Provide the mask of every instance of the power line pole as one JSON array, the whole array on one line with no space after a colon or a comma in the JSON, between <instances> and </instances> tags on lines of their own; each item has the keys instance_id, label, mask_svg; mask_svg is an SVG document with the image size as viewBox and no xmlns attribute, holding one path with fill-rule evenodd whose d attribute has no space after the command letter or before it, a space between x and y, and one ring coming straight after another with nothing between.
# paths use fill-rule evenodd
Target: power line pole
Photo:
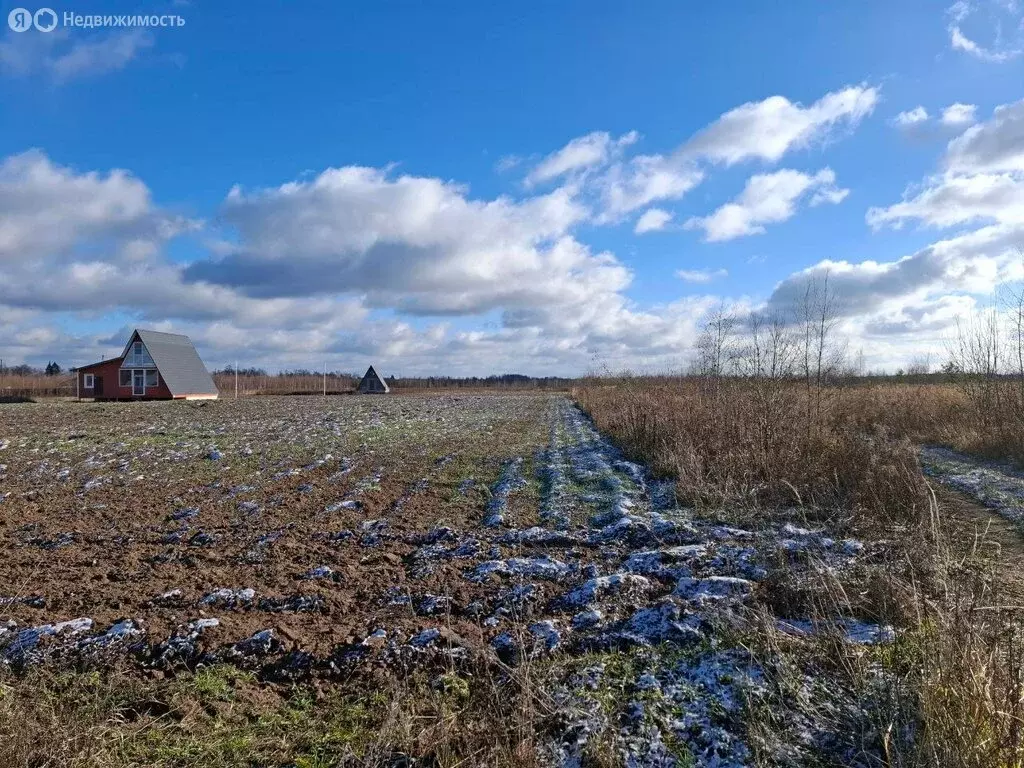
<instances>
[{"instance_id":1,"label":"power line pole","mask_svg":"<svg viewBox=\"0 0 1024 768\"><path fill-rule=\"evenodd\" d=\"M238 398L238 364L237 359L234 366L234 372L235 394L235 400L239 399Z\"/></svg>"},{"instance_id":2,"label":"power line pole","mask_svg":"<svg viewBox=\"0 0 1024 768\"><path fill-rule=\"evenodd\" d=\"M326 372L326 359L323 364L323 395L325 398L327 393Z\"/></svg>"}]
</instances>

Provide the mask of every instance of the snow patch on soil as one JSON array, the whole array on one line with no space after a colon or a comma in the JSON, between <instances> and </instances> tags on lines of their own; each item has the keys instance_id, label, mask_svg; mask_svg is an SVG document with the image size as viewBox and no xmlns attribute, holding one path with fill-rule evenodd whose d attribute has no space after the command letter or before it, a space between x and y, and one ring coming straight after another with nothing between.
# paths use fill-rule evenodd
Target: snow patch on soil
<instances>
[{"instance_id":1,"label":"snow patch on soil","mask_svg":"<svg viewBox=\"0 0 1024 768\"><path fill-rule=\"evenodd\" d=\"M486 509L486 515L483 521L483 525L489 527L498 527L503 525L508 506L509 496L515 491L525 486L526 482L521 473L523 461L522 457L517 457L506 462L502 469L500 477L491 489L491 498L488 502Z\"/></svg>"},{"instance_id":2,"label":"snow patch on soil","mask_svg":"<svg viewBox=\"0 0 1024 768\"><path fill-rule=\"evenodd\" d=\"M494 574L513 576L535 577L550 580L559 580L564 578L572 572L572 567L558 560L545 556L529 558L517 557L501 560L490 560L480 564L466 575L468 579L475 582L485 582Z\"/></svg>"}]
</instances>

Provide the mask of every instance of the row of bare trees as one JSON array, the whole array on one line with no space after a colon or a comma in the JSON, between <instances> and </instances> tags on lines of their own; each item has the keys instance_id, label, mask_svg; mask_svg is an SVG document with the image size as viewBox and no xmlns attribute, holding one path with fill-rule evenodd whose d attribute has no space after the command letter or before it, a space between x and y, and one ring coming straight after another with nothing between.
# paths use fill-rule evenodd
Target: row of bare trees
<instances>
[{"instance_id":1,"label":"row of bare trees","mask_svg":"<svg viewBox=\"0 0 1024 768\"><path fill-rule=\"evenodd\" d=\"M840 316L838 300L826 273L819 279L809 279L798 301L787 310L758 311L742 316L721 306L706 317L697 342L693 370L705 394L713 398L731 396L740 388L753 399L762 449L770 451L780 429L793 429L795 417L808 436L819 426L831 391L828 385L839 376L852 373L844 366L847 343L837 332ZM803 389L798 410L795 405L794 388Z\"/></svg>"},{"instance_id":2,"label":"row of bare trees","mask_svg":"<svg viewBox=\"0 0 1024 768\"><path fill-rule=\"evenodd\" d=\"M890 478L915 478L916 458L901 442L874 428L873 413L863 419L858 404L864 397L864 387L834 386L854 373L846 361L847 343L839 327L843 314L827 274L805 284L791 306L778 311L730 312L723 306L708 314L701 327L690 374L681 377L621 378L609 386L583 386L580 399L586 408L640 460L677 479L677 491L688 501L712 504L752 503L756 506L795 503L833 509L877 505L897 499L901 509L912 509L916 485L892 489L877 477L876 468L895 469Z\"/></svg>"},{"instance_id":3,"label":"row of bare trees","mask_svg":"<svg viewBox=\"0 0 1024 768\"><path fill-rule=\"evenodd\" d=\"M702 397L717 403L717 418L745 418L752 421L761 454L779 450L783 435L789 442L797 429L804 434L804 450L816 450L815 444L844 390L834 384L855 379L864 372L863 355L849 362L846 340L840 332L841 307L826 273L816 279L809 279L798 299L787 309L739 314L720 307L704 319L690 373L698 383ZM1024 456L1024 287L1005 289L989 307L958 319L955 336L947 340L946 357L939 374L930 378L931 355L918 355L896 377L924 383L938 381L953 382L961 392L959 421L974 423L987 452L1010 456ZM730 401L739 399L751 405L740 415Z\"/></svg>"},{"instance_id":4,"label":"row of bare trees","mask_svg":"<svg viewBox=\"0 0 1024 768\"><path fill-rule=\"evenodd\" d=\"M684 425L693 439L692 450L705 470L694 464L696 475L729 466L730 483L754 487L771 477L794 476L794 468L806 462L826 428L824 423L831 399L840 395L832 384L838 377L851 374L845 365L846 342L837 331L842 312L827 274L808 281L791 307L740 313L721 305L703 319L686 387L692 393L681 400L692 415ZM747 457L748 467L735 466L726 455Z\"/></svg>"},{"instance_id":5,"label":"row of bare trees","mask_svg":"<svg viewBox=\"0 0 1024 768\"><path fill-rule=\"evenodd\" d=\"M957 321L957 336L951 345L950 358L944 369L963 391L974 412L974 416L985 432L1010 441L1020 442L1024 424L1024 288L1007 289L985 310Z\"/></svg>"},{"instance_id":6,"label":"row of bare trees","mask_svg":"<svg viewBox=\"0 0 1024 768\"><path fill-rule=\"evenodd\" d=\"M838 300L829 283L829 277L827 273L820 279L808 279L800 300L788 310L765 310L742 315L720 306L705 318L698 339L691 373L716 383L725 377L732 376L754 379L787 380L802 379L808 388L822 385L843 371L847 343L836 334L840 316Z\"/></svg>"}]
</instances>

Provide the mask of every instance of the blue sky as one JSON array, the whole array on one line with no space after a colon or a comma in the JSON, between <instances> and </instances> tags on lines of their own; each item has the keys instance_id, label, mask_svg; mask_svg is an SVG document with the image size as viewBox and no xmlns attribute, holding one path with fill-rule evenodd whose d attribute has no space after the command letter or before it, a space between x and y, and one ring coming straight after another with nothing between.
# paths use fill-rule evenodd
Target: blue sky
<instances>
[{"instance_id":1,"label":"blue sky","mask_svg":"<svg viewBox=\"0 0 1024 768\"><path fill-rule=\"evenodd\" d=\"M357 369L369 362L402 373L580 373L597 366L657 371L686 365L703 313L722 305L739 314L766 309L782 312L800 282L828 272L842 300L844 332L875 367L897 367L922 350L941 356L953 325L1021 276L1015 248L1024 246L1024 9L1011 1L740 4L555 2L514 7L475 3L306 3L299 7L257 2L177 3L52 6L58 14L181 16L183 26L33 29L0 35L0 355L7 360L85 362L111 353L109 340L136 325L189 332L212 366L238 359L262 366Z\"/></svg>"}]
</instances>

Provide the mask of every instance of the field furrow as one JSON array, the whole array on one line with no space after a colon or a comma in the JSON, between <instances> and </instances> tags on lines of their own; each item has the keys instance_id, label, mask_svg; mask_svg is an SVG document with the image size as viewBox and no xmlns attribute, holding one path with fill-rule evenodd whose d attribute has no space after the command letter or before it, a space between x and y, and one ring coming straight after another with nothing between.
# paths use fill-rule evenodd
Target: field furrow
<instances>
[{"instance_id":1,"label":"field furrow","mask_svg":"<svg viewBox=\"0 0 1024 768\"><path fill-rule=\"evenodd\" d=\"M836 542L821 531L771 524L752 531L729 527L675 504L672 488L621 454L574 404L561 396L420 397L416 398L270 398L208 404L28 405L3 412L0 484L0 585L0 660L16 669L45 664L100 664L128 658L143 673L230 662L270 682L358 675L369 669L448 669L486 661L499 677L529 660L558 725L546 735L540 751L551 764L575 764L610 737L618 752L638 765L661 765L684 759L715 766L745 764L744 702L769 695L757 663L737 639L742 616L773 566L841 571L855 564L863 549L857 541ZM855 642L885 640L888 629L864 625ZM786 616L792 634L816 631L803 616Z\"/></svg>"}]
</instances>

